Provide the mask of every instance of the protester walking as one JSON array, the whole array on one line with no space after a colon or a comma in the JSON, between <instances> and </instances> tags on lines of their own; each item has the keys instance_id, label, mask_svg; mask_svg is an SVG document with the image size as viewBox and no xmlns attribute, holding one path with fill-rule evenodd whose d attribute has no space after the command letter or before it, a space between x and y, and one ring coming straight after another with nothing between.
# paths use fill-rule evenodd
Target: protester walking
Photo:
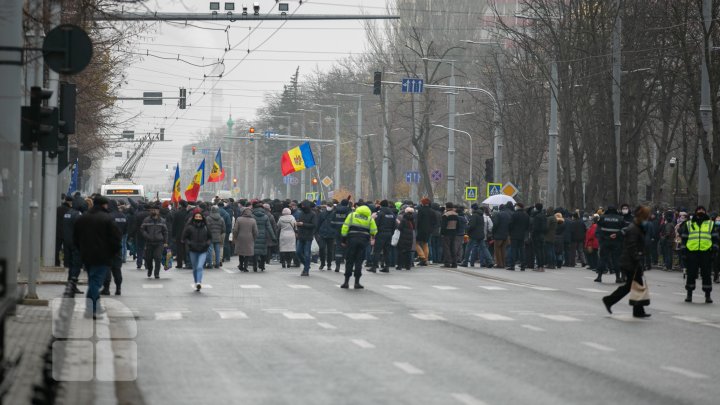
<instances>
[{"instance_id":1,"label":"protester walking","mask_svg":"<svg viewBox=\"0 0 720 405\"><path fill-rule=\"evenodd\" d=\"M202 287L203 271L205 259L212 242L212 236L205 219L200 209L195 209L192 214L192 219L185 227L182 234L182 241L188 248L193 269L193 277L196 291L200 291Z\"/></svg>"},{"instance_id":2,"label":"protester walking","mask_svg":"<svg viewBox=\"0 0 720 405\"><path fill-rule=\"evenodd\" d=\"M281 215L278 220L279 234L279 247L280 261L282 268L289 268L296 251L296 237L297 227L295 218L293 217L289 208L284 208Z\"/></svg>"},{"instance_id":3,"label":"protester walking","mask_svg":"<svg viewBox=\"0 0 720 405\"><path fill-rule=\"evenodd\" d=\"M235 221L233 228L233 233L234 253L239 256L239 262L238 269L243 272L248 272L248 266L253 260L255 253L255 242L259 233L257 223L250 209L245 209Z\"/></svg>"}]
</instances>

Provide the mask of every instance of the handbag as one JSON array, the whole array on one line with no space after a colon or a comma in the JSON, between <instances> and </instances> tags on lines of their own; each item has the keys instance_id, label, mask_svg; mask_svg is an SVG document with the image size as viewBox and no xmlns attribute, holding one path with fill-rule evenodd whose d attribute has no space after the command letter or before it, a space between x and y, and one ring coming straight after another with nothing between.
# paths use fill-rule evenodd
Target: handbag
<instances>
[{"instance_id":1,"label":"handbag","mask_svg":"<svg viewBox=\"0 0 720 405\"><path fill-rule=\"evenodd\" d=\"M393 234L391 240L391 245L395 247L396 246L398 245L400 237L400 230L398 229L396 229Z\"/></svg>"},{"instance_id":2,"label":"handbag","mask_svg":"<svg viewBox=\"0 0 720 405\"><path fill-rule=\"evenodd\" d=\"M649 289L647 286L647 282L643 279L643 285L634 280L632 280L629 298L629 304L632 306L645 306L650 304L650 298Z\"/></svg>"}]
</instances>

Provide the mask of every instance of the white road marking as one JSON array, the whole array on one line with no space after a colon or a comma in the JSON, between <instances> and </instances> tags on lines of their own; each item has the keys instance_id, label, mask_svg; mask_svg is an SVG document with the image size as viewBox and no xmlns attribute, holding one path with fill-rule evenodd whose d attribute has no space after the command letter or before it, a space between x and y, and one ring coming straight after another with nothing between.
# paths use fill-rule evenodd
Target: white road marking
<instances>
[{"instance_id":1,"label":"white road marking","mask_svg":"<svg viewBox=\"0 0 720 405\"><path fill-rule=\"evenodd\" d=\"M261 289L262 287L258 285L251 284L247 285L241 284L240 287L242 289Z\"/></svg>"},{"instance_id":2,"label":"white road marking","mask_svg":"<svg viewBox=\"0 0 720 405\"><path fill-rule=\"evenodd\" d=\"M703 325L704 325L716 328L720 328L720 324L712 323L703 323Z\"/></svg>"},{"instance_id":3,"label":"white road marking","mask_svg":"<svg viewBox=\"0 0 720 405\"><path fill-rule=\"evenodd\" d=\"M551 320L561 322L577 322L581 320L579 319L565 315L557 315L539 314L540 317Z\"/></svg>"},{"instance_id":4,"label":"white road marking","mask_svg":"<svg viewBox=\"0 0 720 405\"><path fill-rule=\"evenodd\" d=\"M317 324L319 325L319 326L325 329L337 329L334 325L327 323L321 322Z\"/></svg>"},{"instance_id":5,"label":"white road marking","mask_svg":"<svg viewBox=\"0 0 720 405\"><path fill-rule=\"evenodd\" d=\"M477 399L470 395L465 393L454 393L450 395L459 402L464 405L486 405L486 403L482 401Z\"/></svg>"},{"instance_id":6,"label":"white road marking","mask_svg":"<svg viewBox=\"0 0 720 405\"><path fill-rule=\"evenodd\" d=\"M545 332L545 330L544 329L533 325L525 324L526 325L521 325L522 327L533 331L540 332Z\"/></svg>"},{"instance_id":7,"label":"white road marking","mask_svg":"<svg viewBox=\"0 0 720 405\"><path fill-rule=\"evenodd\" d=\"M540 291L558 291L558 289L551 288L547 287L537 286L531 286L527 287L529 288Z\"/></svg>"},{"instance_id":8,"label":"white road marking","mask_svg":"<svg viewBox=\"0 0 720 405\"><path fill-rule=\"evenodd\" d=\"M686 296L686 293L674 292L673 293L674 295L685 296Z\"/></svg>"},{"instance_id":9,"label":"white road marking","mask_svg":"<svg viewBox=\"0 0 720 405\"><path fill-rule=\"evenodd\" d=\"M208 289L213 288L212 285L201 283L200 282L202 290L203 289ZM194 283L190 285L194 289L196 288L197 284Z\"/></svg>"},{"instance_id":10,"label":"white road marking","mask_svg":"<svg viewBox=\"0 0 720 405\"><path fill-rule=\"evenodd\" d=\"M605 352L612 352L616 350L612 348L598 343L592 342L580 342L584 345L597 350Z\"/></svg>"},{"instance_id":11,"label":"white road marking","mask_svg":"<svg viewBox=\"0 0 720 405\"><path fill-rule=\"evenodd\" d=\"M459 289L457 287L440 285L433 285L433 287L439 290L455 290Z\"/></svg>"},{"instance_id":12,"label":"white road marking","mask_svg":"<svg viewBox=\"0 0 720 405\"><path fill-rule=\"evenodd\" d=\"M431 313L414 313L410 315L421 320L431 321L435 321L438 320L442 321L446 320L445 318L439 315Z\"/></svg>"},{"instance_id":13,"label":"white road marking","mask_svg":"<svg viewBox=\"0 0 720 405\"><path fill-rule=\"evenodd\" d=\"M408 290L413 289L407 286L401 285L385 285L385 287L392 289L396 289L400 290L400 289L404 290Z\"/></svg>"},{"instance_id":14,"label":"white road marking","mask_svg":"<svg viewBox=\"0 0 720 405\"><path fill-rule=\"evenodd\" d=\"M166 311L164 312L156 312L155 315L155 320L179 320L183 319L182 312L178 311Z\"/></svg>"},{"instance_id":15,"label":"white road marking","mask_svg":"<svg viewBox=\"0 0 720 405\"><path fill-rule=\"evenodd\" d=\"M296 320L308 320L315 319L313 316L307 313L302 313L284 312L283 314L286 318Z\"/></svg>"},{"instance_id":16,"label":"white road marking","mask_svg":"<svg viewBox=\"0 0 720 405\"><path fill-rule=\"evenodd\" d=\"M293 289L310 289L311 287L307 285L293 284L291 284L287 286Z\"/></svg>"},{"instance_id":17,"label":"white road marking","mask_svg":"<svg viewBox=\"0 0 720 405\"><path fill-rule=\"evenodd\" d=\"M365 313L346 313L342 314L349 318L355 320L377 320L378 318L371 314Z\"/></svg>"},{"instance_id":18,"label":"white road marking","mask_svg":"<svg viewBox=\"0 0 720 405\"><path fill-rule=\"evenodd\" d=\"M143 288L150 289L161 289L163 288L163 284L143 284Z\"/></svg>"},{"instance_id":19,"label":"white road marking","mask_svg":"<svg viewBox=\"0 0 720 405\"><path fill-rule=\"evenodd\" d=\"M673 316L673 318L693 323L708 323L709 321L698 317L692 316L688 316L676 315L678 316Z\"/></svg>"},{"instance_id":20,"label":"white road marking","mask_svg":"<svg viewBox=\"0 0 720 405\"><path fill-rule=\"evenodd\" d=\"M372 344L365 340L359 339L352 339L351 341L358 346L362 348L367 349L375 348L375 345Z\"/></svg>"},{"instance_id":21,"label":"white road marking","mask_svg":"<svg viewBox=\"0 0 720 405\"><path fill-rule=\"evenodd\" d=\"M683 375L690 378L699 379L706 379L710 377L700 373L685 369L672 366L661 366L661 369Z\"/></svg>"},{"instance_id":22,"label":"white road marking","mask_svg":"<svg viewBox=\"0 0 720 405\"><path fill-rule=\"evenodd\" d=\"M498 314L486 313L475 313L474 315L483 319L491 321L514 321L514 319L503 315Z\"/></svg>"},{"instance_id":23,"label":"white road marking","mask_svg":"<svg viewBox=\"0 0 720 405\"><path fill-rule=\"evenodd\" d=\"M216 310L221 319L248 319L248 318L247 314L242 311L236 310Z\"/></svg>"},{"instance_id":24,"label":"white road marking","mask_svg":"<svg viewBox=\"0 0 720 405\"><path fill-rule=\"evenodd\" d=\"M591 288L577 288L578 290L595 293L608 293L609 291L597 289Z\"/></svg>"},{"instance_id":25,"label":"white road marking","mask_svg":"<svg viewBox=\"0 0 720 405\"><path fill-rule=\"evenodd\" d=\"M482 288L486 290L497 291L507 291L507 289L502 287L496 286L480 286L478 287Z\"/></svg>"},{"instance_id":26,"label":"white road marking","mask_svg":"<svg viewBox=\"0 0 720 405\"><path fill-rule=\"evenodd\" d=\"M222 270L227 273L230 274L235 274L240 273L240 270L236 268L227 268L223 267Z\"/></svg>"},{"instance_id":27,"label":"white road marking","mask_svg":"<svg viewBox=\"0 0 720 405\"><path fill-rule=\"evenodd\" d=\"M424 374L424 372L416 367L409 363L401 362L394 362L393 364L398 368L407 373L407 374L418 375Z\"/></svg>"}]
</instances>

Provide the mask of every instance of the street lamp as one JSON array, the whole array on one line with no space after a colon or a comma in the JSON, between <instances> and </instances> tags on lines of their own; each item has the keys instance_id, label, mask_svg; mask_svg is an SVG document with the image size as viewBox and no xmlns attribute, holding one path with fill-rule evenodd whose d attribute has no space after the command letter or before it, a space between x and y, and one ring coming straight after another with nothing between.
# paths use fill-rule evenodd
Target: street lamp
<instances>
[{"instance_id":1,"label":"street lamp","mask_svg":"<svg viewBox=\"0 0 720 405\"><path fill-rule=\"evenodd\" d=\"M272 118L282 118L288 120L288 136L291 136L292 119L292 115L278 115L276 116L269 116ZM290 199L291 189L291 185L289 181L286 181L286 193L285 197ZM248 186L248 180L247 165L246 163L245 184L246 190ZM290 148L290 142L288 141L286 145L288 150Z\"/></svg>"},{"instance_id":2,"label":"street lamp","mask_svg":"<svg viewBox=\"0 0 720 405\"><path fill-rule=\"evenodd\" d=\"M332 93L337 96L358 97L357 135L356 142L356 157L355 180L355 192L356 198L360 198L361 191L362 161L362 146L361 142L362 126L362 94L354 94Z\"/></svg>"},{"instance_id":3,"label":"street lamp","mask_svg":"<svg viewBox=\"0 0 720 405\"><path fill-rule=\"evenodd\" d=\"M468 136L470 141L470 165L469 176L470 178L469 185L472 186L473 178L473 147L472 138L471 134L465 131L447 127L439 124L434 124L431 126L445 129L453 132L457 132L462 133Z\"/></svg>"},{"instance_id":4,"label":"street lamp","mask_svg":"<svg viewBox=\"0 0 720 405\"><path fill-rule=\"evenodd\" d=\"M335 129L335 171L334 180L336 190L340 187L340 130L339 109L339 105L326 105L314 104L315 107L324 108L336 108Z\"/></svg>"},{"instance_id":5,"label":"street lamp","mask_svg":"<svg viewBox=\"0 0 720 405\"><path fill-rule=\"evenodd\" d=\"M323 139L323 133L322 114L322 110L302 109L298 109L298 111L309 112L318 113L319 115L319 119L318 123L319 127L319 134L318 132L319 139ZM322 168L322 153L320 153L318 157L318 168Z\"/></svg>"}]
</instances>

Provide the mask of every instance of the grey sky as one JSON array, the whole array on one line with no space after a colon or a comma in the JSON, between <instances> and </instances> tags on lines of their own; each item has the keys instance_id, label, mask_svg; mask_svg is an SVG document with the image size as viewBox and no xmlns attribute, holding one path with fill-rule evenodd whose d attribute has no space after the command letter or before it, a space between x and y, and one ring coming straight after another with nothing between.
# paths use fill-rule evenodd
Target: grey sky
<instances>
[{"instance_id":1,"label":"grey sky","mask_svg":"<svg viewBox=\"0 0 720 405\"><path fill-rule=\"evenodd\" d=\"M365 34L361 21L330 21L288 22L278 30L283 22L191 22L186 28L183 23L154 23L147 35L136 42L134 52L147 56L135 55L137 60L126 72L126 82L119 91L119 96L140 97L143 91L162 91L164 95L177 98L179 86L188 88L188 104L193 104L185 110L178 110L176 100L168 100L161 106L143 106L141 101L118 101L119 105L128 113L123 118L142 112L133 128L117 128L119 133L125 129L134 129L137 136L149 132L157 132L157 128L166 127L165 138L174 141L155 145L136 171L135 181L141 184L158 184L169 176L165 169L167 163L171 168L179 160L182 146L191 142L199 131L207 133L210 120L212 98L209 92L217 79L207 78L203 83L203 76L212 74L217 65L202 67L192 66L184 61L199 65L210 65L224 56L224 75L215 88L223 90L223 100L215 114L222 118L216 125L223 125L231 112L234 118L253 119L257 108L262 106L265 93L280 91L299 65L301 76L316 69L325 70L337 60L365 51ZM296 10L298 14L385 14L386 0L344 0L306 1L300 6L297 0L289 0L291 13ZM145 3L150 10L169 12L208 12L208 0L156 0ZM104 162L104 178L114 173L114 168L122 163L123 159L107 157ZM276 12L275 0L260 0L261 13ZM236 8L238 14L243 2L252 9L252 1L237 1ZM126 151L126 147L110 150L109 156L116 151ZM228 42L235 48L225 54ZM162 59L157 57L178 59L183 61ZM248 48L256 50L248 54Z\"/></svg>"}]
</instances>

